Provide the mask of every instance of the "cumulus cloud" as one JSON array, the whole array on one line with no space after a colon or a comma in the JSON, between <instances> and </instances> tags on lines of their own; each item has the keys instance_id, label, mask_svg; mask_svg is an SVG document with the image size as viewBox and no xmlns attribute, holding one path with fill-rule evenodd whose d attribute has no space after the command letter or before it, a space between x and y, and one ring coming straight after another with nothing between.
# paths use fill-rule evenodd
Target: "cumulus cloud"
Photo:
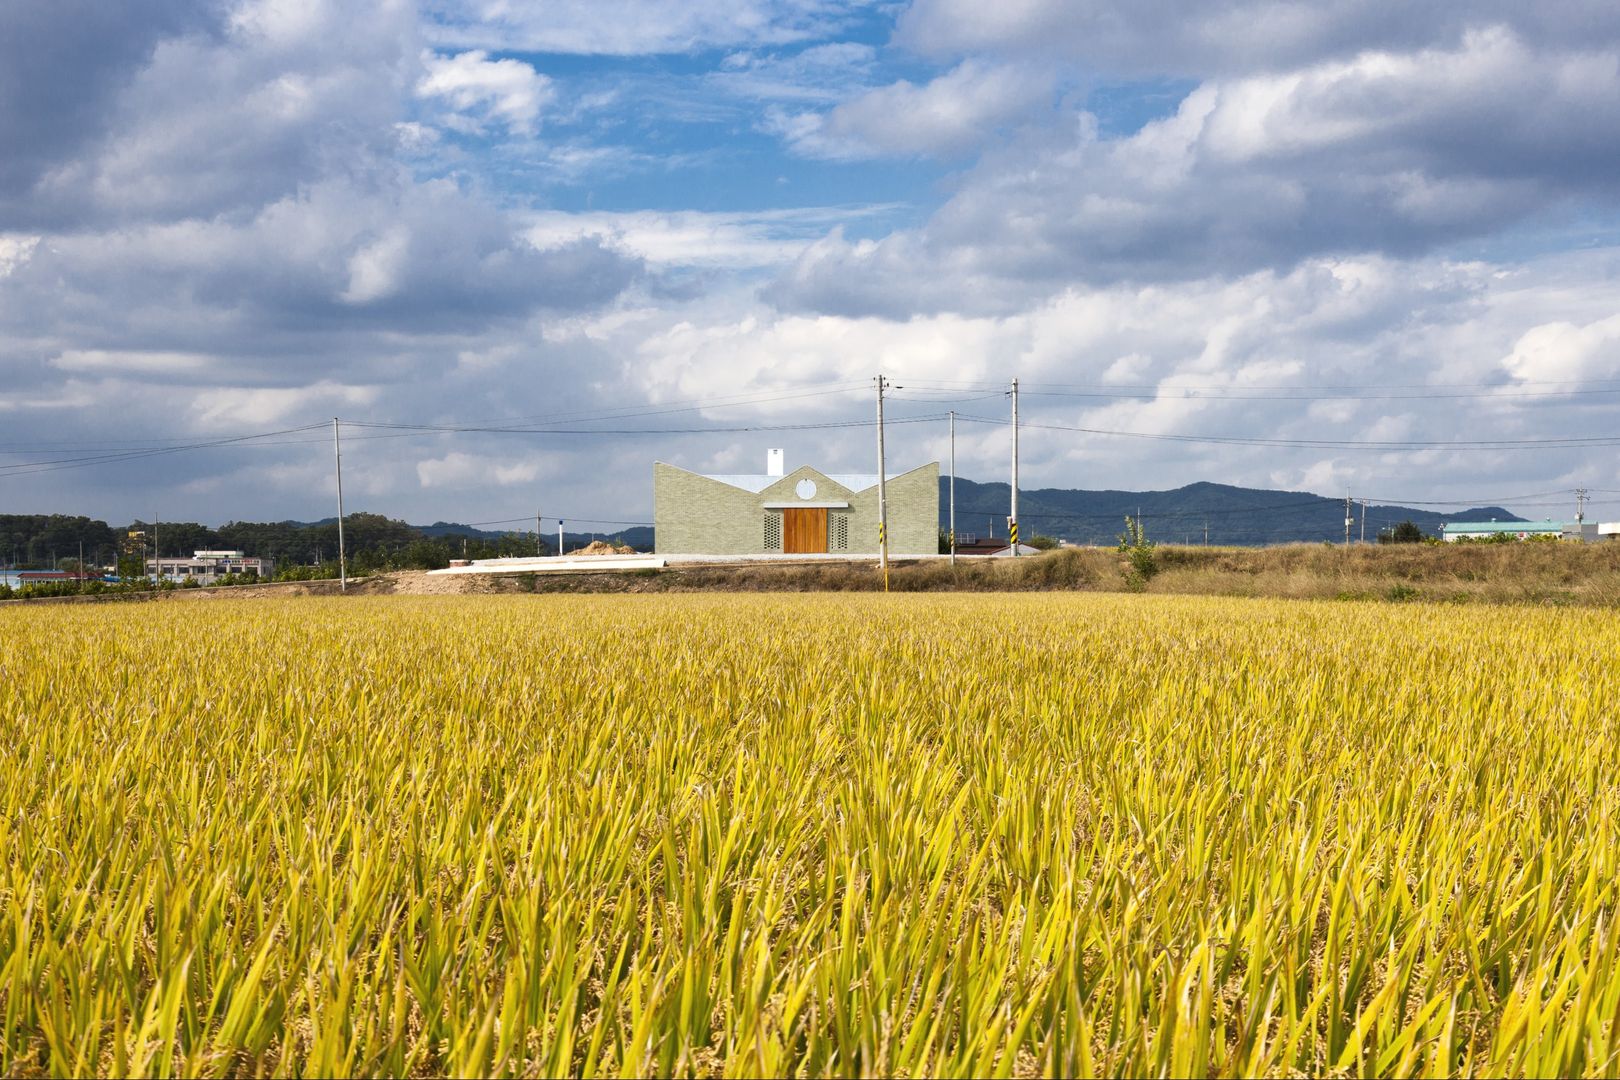
<instances>
[{"instance_id":1,"label":"cumulus cloud","mask_svg":"<svg viewBox=\"0 0 1620 1080\"><path fill-rule=\"evenodd\" d=\"M31 192L48 172L71 162L112 128L114 107L122 91L148 61L160 42L177 34L206 31L218 27L218 10L204 0L165 0L139 5L108 5L95 0L57 0L51 3L8 5L0 38L0 148L0 216L14 223L39 216Z\"/></svg>"},{"instance_id":2,"label":"cumulus cloud","mask_svg":"<svg viewBox=\"0 0 1620 1080\"><path fill-rule=\"evenodd\" d=\"M1038 105L1051 96L1052 75L1028 67L992 66L969 60L922 86L904 80L862 93L823 114L791 114L779 109L768 114L768 123L800 153L831 158L889 156L955 157L983 145L1006 125L1039 119Z\"/></svg>"},{"instance_id":3,"label":"cumulus cloud","mask_svg":"<svg viewBox=\"0 0 1620 1080\"><path fill-rule=\"evenodd\" d=\"M1580 253L1570 233L1525 235L1567 207L1601 239L1613 212L1620 112L1612 5L1296 5L1227 0L1193 9L1016 0L992 7L920 0L900 20L905 55L871 31L893 12L811 0L725 0L721 4L436 2L426 23L406 0L226 0L143 5L144 21L109 5L33 5L0 41L0 183L0 398L9 444L185 439L290 427L342 415L350 503L419 520L503 518L544 511L625 519L651 509L647 462L656 457L704 467L753 468L768 443L833 469L870 469L873 440L849 429L563 438L365 430L358 422L491 424L671 407L692 425L865 420L875 371L895 377L890 454L915 463L944 455L944 408L996 419L1006 378L1024 380L1024 474L1030 485L1167 487L1197 479L1390 495L1492 495L1510 484L1619 486L1590 455L1320 452L1130 439L1071 430L1434 439L1603 432L1613 398L1543 392L1615 373L1620 264L1612 248ZM112 515L149 511L153 483L176 512L211 520L329 513L330 437L324 431L127 467L6 477L8 505ZM1095 78L1168 73L1176 100L1121 121ZM1007 431L963 419L957 445L965 476L1005 475ZM1312 392L1323 383L1430 388L1381 398ZM581 64L525 50L640 57ZM942 388L965 381L985 385L976 402ZM851 40L824 36L865 19Z\"/></svg>"},{"instance_id":4,"label":"cumulus cloud","mask_svg":"<svg viewBox=\"0 0 1620 1080\"><path fill-rule=\"evenodd\" d=\"M492 121L502 123L511 135L534 135L542 109L556 97L550 80L524 61L508 58L491 60L484 50L474 50L444 57L427 51L422 56L425 72L414 89L418 97L442 101L453 110L445 122L461 131L482 132Z\"/></svg>"},{"instance_id":5,"label":"cumulus cloud","mask_svg":"<svg viewBox=\"0 0 1620 1080\"><path fill-rule=\"evenodd\" d=\"M1604 133L1620 130L1620 55L1611 50L1537 54L1521 38L1500 29L1467 34L1455 47L1408 54L1373 53L1293 71L1204 83L1172 114L1123 139L1102 139L1093 116L1077 111L1066 125L1035 129L985 155L926 226L870 244L846 244L835 235L805 255L772 295L789 306L860 314L1020 304L1030 289L1059 288L1070 281L1154 280L1286 266L1314 254L1364 252L1411 254L1502 228L1505 223L1584 199L1611 203L1620 192L1620 144Z\"/></svg>"},{"instance_id":6,"label":"cumulus cloud","mask_svg":"<svg viewBox=\"0 0 1620 1080\"><path fill-rule=\"evenodd\" d=\"M462 487L476 485L506 487L531 483L540 475L541 469L537 461L514 461L507 457L495 455L476 455L458 451L453 451L441 457L421 460L414 466L422 488Z\"/></svg>"},{"instance_id":7,"label":"cumulus cloud","mask_svg":"<svg viewBox=\"0 0 1620 1080\"><path fill-rule=\"evenodd\" d=\"M1589 379L1613 380L1620 372L1620 313L1613 316L1583 324L1562 321L1545 323L1531 328L1515 343L1511 352L1503 361L1503 365L1517 380L1574 383Z\"/></svg>"},{"instance_id":8,"label":"cumulus cloud","mask_svg":"<svg viewBox=\"0 0 1620 1080\"><path fill-rule=\"evenodd\" d=\"M989 5L970 0L915 0L900 17L896 38L914 49L937 54L989 53L1063 60L1097 72L1205 77L1283 69L1368 51L1407 51L1455 44L1467 31L1501 25L1534 45L1583 48L1620 38L1620 10L1606 0L1576 0L1555 4L1526 4L1511 0L1479 0L1466 4L1412 4L1396 0L1321 0L1307 4L1283 0L1220 0L1192 5L1166 0L1118 3L1107 0L1019 0Z\"/></svg>"}]
</instances>

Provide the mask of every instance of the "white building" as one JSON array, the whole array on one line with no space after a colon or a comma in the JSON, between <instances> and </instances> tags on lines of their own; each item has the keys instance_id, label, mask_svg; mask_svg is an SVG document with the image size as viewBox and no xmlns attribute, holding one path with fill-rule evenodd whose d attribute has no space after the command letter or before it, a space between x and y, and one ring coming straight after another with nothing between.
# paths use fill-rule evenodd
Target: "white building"
<instances>
[{"instance_id":1,"label":"white building","mask_svg":"<svg viewBox=\"0 0 1620 1080\"><path fill-rule=\"evenodd\" d=\"M242 550L196 550L190 559L167 557L146 560L147 573L162 580L182 581L188 577L204 583L215 580L228 574L254 574L265 580L273 576L273 560L266 558L248 558Z\"/></svg>"}]
</instances>

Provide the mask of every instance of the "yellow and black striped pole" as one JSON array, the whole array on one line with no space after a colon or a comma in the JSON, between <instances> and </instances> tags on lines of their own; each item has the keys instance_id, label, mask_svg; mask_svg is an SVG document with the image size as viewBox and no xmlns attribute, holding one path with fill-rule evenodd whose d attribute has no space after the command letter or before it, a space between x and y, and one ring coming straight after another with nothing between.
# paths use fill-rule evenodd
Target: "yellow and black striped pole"
<instances>
[{"instance_id":1,"label":"yellow and black striped pole","mask_svg":"<svg viewBox=\"0 0 1620 1080\"><path fill-rule=\"evenodd\" d=\"M1009 522L1010 539L1014 554L1017 554L1017 549L1019 542L1019 527L1016 521Z\"/></svg>"}]
</instances>

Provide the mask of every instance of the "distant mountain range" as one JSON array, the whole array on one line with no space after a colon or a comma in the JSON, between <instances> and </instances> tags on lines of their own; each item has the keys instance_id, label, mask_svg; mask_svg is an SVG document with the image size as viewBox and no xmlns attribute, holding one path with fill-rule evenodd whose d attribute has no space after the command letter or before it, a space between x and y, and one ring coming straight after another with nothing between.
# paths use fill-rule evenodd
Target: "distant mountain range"
<instances>
[{"instance_id":1,"label":"distant mountain range","mask_svg":"<svg viewBox=\"0 0 1620 1080\"><path fill-rule=\"evenodd\" d=\"M1046 535L1080 544L1114 544L1123 528L1125 515L1141 516L1151 539L1166 543L1203 543L1207 524L1210 544L1250 546L1296 542L1340 542L1344 535L1344 500L1305 492L1262 489L1202 482L1164 491L1091 490L1046 488L1020 490L1020 518L1024 535ZM958 537L1005 536L1010 493L1008 483L985 483L956 479ZM1445 521L1523 520L1505 508L1492 506L1464 509L1449 513L1388 504L1369 504L1365 511L1367 540L1408 519L1429 535L1440 536L1440 525ZM569 548L602 537L648 551L654 546L654 530L643 525L615 532L567 533ZM451 522L414 527L428 537L465 536L493 539L506 534ZM948 526L949 479L940 479L940 527ZM1355 504L1353 536L1361 537L1362 507Z\"/></svg>"},{"instance_id":2,"label":"distant mountain range","mask_svg":"<svg viewBox=\"0 0 1620 1080\"><path fill-rule=\"evenodd\" d=\"M1249 488L1202 482L1164 491L1021 489L1019 515L1023 536L1041 534L1081 544L1113 544L1123 529L1125 515L1141 516L1150 539L1166 543L1203 543L1207 526L1209 544L1258 545L1297 542L1343 541L1345 501L1311 493ZM1005 536L1011 489L1008 483L980 483L959 478L956 482L957 537ZM1500 506L1463 509L1447 514L1395 505L1369 504L1366 509L1366 539L1374 540L1378 531L1410 520L1429 535L1438 536L1442 521L1523 520ZM949 479L941 477L941 527L948 525ZM1354 508L1353 536L1360 537L1362 512L1359 502Z\"/></svg>"},{"instance_id":3,"label":"distant mountain range","mask_svg":"<svg viewBox=\"0 0 1620 1080\"><path fill-rule=\"evenodd\" d=\"M1344 500L1305 492L1264 489L1201 482L1166 491L1089 490L1045 488L1020 490L1020 517L1024 536L1040 534L1081 544L1113 544L1123 528L1125 515L1141 516L1151 539L1166 543L1203 543L1207 524L1210 544L1251 546L1295 542L1342 542L1344 533ZM1005 536L1010 493L1008 483L981 483L960 478L956 480L958 537ZM1505 508L1487 506L1447 513L1389 504L1368 504L1365 515L1367 540L1408 519L1429 535L1438 536L1444 521L1523 520ZM647 551L654 546L654 530L643 525L611 533L568 533L568 546L582 545L593 537L610 539ZM414 527L427 536L469 536L493 539L504 534L450 522ZM940 527L948 526L949 480L940 479ZM1353 536L1361 537L1362 507L1355 504Z\"/></svg>"}]
</instances>

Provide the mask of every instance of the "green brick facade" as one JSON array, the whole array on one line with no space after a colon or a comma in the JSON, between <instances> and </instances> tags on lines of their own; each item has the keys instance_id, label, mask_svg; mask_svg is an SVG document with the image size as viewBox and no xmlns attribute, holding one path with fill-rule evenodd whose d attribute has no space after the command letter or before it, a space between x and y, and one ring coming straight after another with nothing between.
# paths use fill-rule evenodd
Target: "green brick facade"
<instances>
[{"instance_id":1,"label":"green brick facade","mask_svg":"<svg viewBox=\"0 0 1620 1080\"><path fill-rule=\"evenodd\" d=\"M654 463L655 545L659 554L749 555L781 552L781 505L849 504L828 507L829 553L873 553L878 551L878 495L876 483L857 491L806 465L770 482L758 493L665 463ZM890 555L934 554L938 551L939 469L937 461L890 478L887 484ZM802 499L797 492L799 482L809 479L816 487L813 497Z\"/></svg>"}]
</instances>

